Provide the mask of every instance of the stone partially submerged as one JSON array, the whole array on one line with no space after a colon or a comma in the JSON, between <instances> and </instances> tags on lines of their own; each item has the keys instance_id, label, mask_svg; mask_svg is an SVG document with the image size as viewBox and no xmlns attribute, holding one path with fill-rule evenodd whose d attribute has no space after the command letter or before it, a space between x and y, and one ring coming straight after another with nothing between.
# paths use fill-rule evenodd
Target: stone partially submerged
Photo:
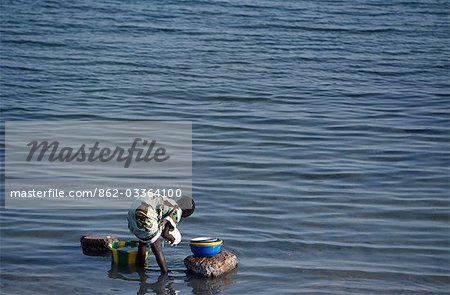
<instances>
[{"instance_id":1,"label":"stone partially submerged","mask_svg":"<svg viewBox=\"0 0 450 295\"><path fill-rule=\"evenodd\" d=\"M108 235L88 234L80 238L80 241L83 253L88 256L106 256L110 255L111 251L108 245L110 243L118 240L117 236L113 235Z\"/></svg>"},{"instance_id":2,"label":"stone partially submerged","mask_svg":"<svg viewBox=\"0 0 450 295\"><path fill-rule=\"evenodd\" d=\"M223 250L214 257L194 257L193 255L189 256L184 259L184 263L187 269L191 272L204 277L216 277L220 275L230 271L236 268L238 261L236 255L231 252L226 250Z\"/></svg>"}]
</instances>

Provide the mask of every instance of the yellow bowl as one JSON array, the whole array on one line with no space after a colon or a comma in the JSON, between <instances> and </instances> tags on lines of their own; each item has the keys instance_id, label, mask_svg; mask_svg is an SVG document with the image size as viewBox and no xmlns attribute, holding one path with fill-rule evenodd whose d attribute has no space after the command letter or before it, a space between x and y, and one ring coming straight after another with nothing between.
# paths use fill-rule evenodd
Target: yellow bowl
<instances>
[{"instance_id":1,"label":"yellow bowl","mask_svg":"<svg viewBox=\"0 0 450 295\"><path fill-rule=\"evenodd\" d=\"M210 242L194 241L191 240L189 244L191 245L198 246L216 246L222 244L223 244L223 240L219 239L216 241Z\"/></svg>"}]
</instances>

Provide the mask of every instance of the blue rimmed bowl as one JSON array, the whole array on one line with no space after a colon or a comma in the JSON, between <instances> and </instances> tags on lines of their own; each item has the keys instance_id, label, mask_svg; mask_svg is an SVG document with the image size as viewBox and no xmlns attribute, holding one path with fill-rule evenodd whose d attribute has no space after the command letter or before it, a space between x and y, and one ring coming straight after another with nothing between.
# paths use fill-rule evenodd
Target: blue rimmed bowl
<instances>
[{"instance_id":1,"label":"blue rimmed bowl","mask_svg":"<svg viewBox=\"0 0 450 295\"><path fill-rule=\"evenodd\" d=\"M221 248L222 248L223 242L221 239L211 238L195 238L190 241L190 246L191 250L194 255L194 257L213 257L220 252Z\"/></svg>"}]
</instances>

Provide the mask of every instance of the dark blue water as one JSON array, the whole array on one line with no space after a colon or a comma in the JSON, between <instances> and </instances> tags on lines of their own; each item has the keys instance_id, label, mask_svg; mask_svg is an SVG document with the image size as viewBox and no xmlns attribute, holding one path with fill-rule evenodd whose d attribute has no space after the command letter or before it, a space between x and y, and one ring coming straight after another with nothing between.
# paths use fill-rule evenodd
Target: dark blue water
<instances>
[{"instance_id":1,"label":"dark blue water","mask_svg":"<svg viewBox=\"0 0 450 295\"><path fill-rule=\"evenodd\" d=\"M225 247L237 253L240 263L237 271L216 279L199 279L185 274L182 260L190 251L185 243L177 248L165 248L171 274L159 279L154 260L145 275L112 269L109 258L84 257L79 247L79 237L89 232L111 233L130 238L126 224L126 212L98 210L29 211L1 210L1 289L3 294L152 294L215 294L448 294L450 281L449 228L449 1L249 1L1 1L0 11L1 101L2 120L185 120L193 122L193 189L197 204L196 214L181 225L185 240L200 235L219 236L225 240Z\"/></svg>"}]
</instances>

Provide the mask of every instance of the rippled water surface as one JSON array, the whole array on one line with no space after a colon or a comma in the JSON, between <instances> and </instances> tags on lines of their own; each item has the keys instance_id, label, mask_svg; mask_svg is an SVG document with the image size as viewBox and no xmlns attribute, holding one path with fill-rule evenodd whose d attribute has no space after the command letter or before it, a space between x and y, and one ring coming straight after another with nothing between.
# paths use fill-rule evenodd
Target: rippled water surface
<instances>
[{"instance_id":1,"label":"rippled water surface","mask_svg":"<svg viewBox=\"0 0 450 295\"><path fill-rule=\"evenodd\" d=\"M126 212L115 210L45 211L1 210L1 289L3 294L143 294L147 293L244 294L447 294L449 287L449 32L447 1L249 1L5 1L1 2L0 36L2 120L50 119L55 120L185 120L193 122L193 189L197 204L196 215L180 225L186 240L201 235L220 236L239 257L239 269L225 276L207 281L185 274L182 259L190 253L186 242L177 248L165 247L171 274L160 279L153 259L146 274L112 268L109 257L83 257L79 245L80 236L89 232L111 233L130 239L126 223Z\"/></svg>"}]
</instances>

